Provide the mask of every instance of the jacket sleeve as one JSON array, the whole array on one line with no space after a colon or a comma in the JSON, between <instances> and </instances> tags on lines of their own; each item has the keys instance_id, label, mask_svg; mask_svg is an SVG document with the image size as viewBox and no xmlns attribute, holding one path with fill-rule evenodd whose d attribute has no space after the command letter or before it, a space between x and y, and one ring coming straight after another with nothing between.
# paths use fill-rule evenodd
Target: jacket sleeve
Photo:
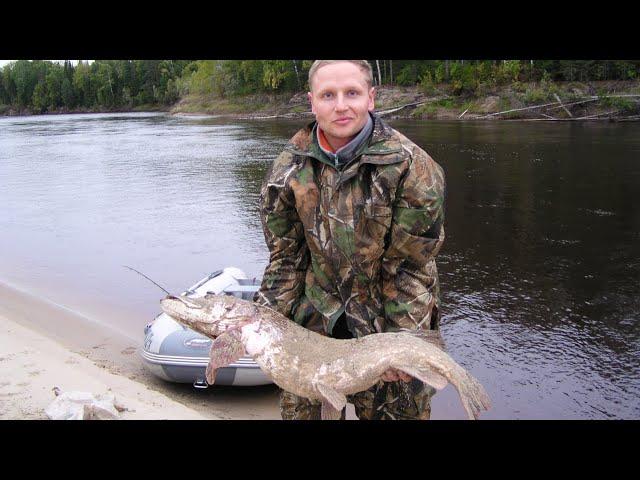
<instances>
[{"instance_id":1,"label":"jacket sleeve","mask_svg":"<svg viewBox=\"0 0 640 480\"><path fill-rule=\"evenodd\" d=\"M397 190L393 210L390 239L383 258L382 269L382 294L385 312L385 331L396 331L400 329L408 329L416 331L439 328L439 284L435 258L444 240L444 210L445 182L443 170L427 153L415 146L403 147L410 152L410 164Z\"/></svg>"},{"instance_id":2,"label":"jacket sleeve","mask_svg":"<svg viewBox=\"0 0 640 480\"><path fill-rule=\"evenodd\" d=\"M304 282L309 255L302 224L295 207L295 199L289 184L289 178L296 167L292 153L283 152L273 163L266 175L261 190L261 220L266 242L270 255L269 262L265 269L261 285L253 298L256 303L272 308L291 319L292 310L304 292Z\"/></svg>"}]
</instances>

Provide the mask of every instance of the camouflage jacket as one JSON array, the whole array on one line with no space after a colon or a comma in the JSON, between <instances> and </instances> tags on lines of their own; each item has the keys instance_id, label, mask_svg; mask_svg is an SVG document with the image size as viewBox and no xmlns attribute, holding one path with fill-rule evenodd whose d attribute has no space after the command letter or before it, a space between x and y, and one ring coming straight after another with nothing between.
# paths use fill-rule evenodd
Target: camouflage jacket
<instances>
[{"instance_id":1,"label":"camouflage jacket","mask_svg":"<svg viewBox=\"0 0 640 480\"><path fill-rule=\"evenodd\" d=\"M374 115L374 128L368 142L364 142L355 158L338 170L322 151L313 137L313 122L297 133L269 168L261 189L261 218L270 259L254 301L271 307L305 327L323 334L330 334L337 319L344 313L348 328L354 336L403 329L437 329L439 325L439 285L435 258L444 240L444 177L442 169L426 152Z\"/></svg>"}]
</instances>

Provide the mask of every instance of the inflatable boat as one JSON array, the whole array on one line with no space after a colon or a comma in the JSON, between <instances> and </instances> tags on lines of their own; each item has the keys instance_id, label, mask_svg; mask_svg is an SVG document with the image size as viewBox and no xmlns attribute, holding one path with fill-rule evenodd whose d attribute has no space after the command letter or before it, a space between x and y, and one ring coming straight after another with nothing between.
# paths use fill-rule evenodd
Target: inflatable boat
<instances>
[{"instance_id":1,"label":"inflatable boat","mask_svg":"<svg viewBox=\"0 0 640 480\"><path fill-rule=\"evenodd\" d=\"M141 354L145 367L154 375L167 381L181 383L192 383L195 388L208 388L205 376L206 367L209 361L209 350L213 340L180 324L164 313L160 313L155 319L146 325L144 331L144 344ZM250 301L261 282L255 279L248 279L242 270L234 267L229 267L212 273L181 294L190 297L202 297L208 293L233 295ZM217 370L215 385L253 386L273 383L262 371L250 356L245 356L228 366Z\"/></svg>"}]
</instances>

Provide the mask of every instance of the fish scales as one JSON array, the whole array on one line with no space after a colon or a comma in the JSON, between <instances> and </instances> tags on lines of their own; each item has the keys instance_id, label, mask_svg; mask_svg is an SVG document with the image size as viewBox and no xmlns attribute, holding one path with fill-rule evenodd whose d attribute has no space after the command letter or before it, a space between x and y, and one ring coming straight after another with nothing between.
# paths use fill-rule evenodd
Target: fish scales
<instances>
[{"instance_id":1,"label":"fish scales","mask_svg":"<svg viewBox=\"0 0 640 480\"><path fill-rule=\"evenodd\" d=\"M209 383L214 383L216 370L229 364L246 354L250 355L273 382L285 390L322 403L322 418L336 419L346 403L346 396L368 389L377 383L384 372L391 368L398 369L440 390L450 382L457 390L468 417L475 420L481 411L490 408L490 399L481 384L445 352L436 336L424 339L406 332L373 334L353 339L333 339L307 329L288 319L273 309L231 296L209 294L204 297L192 298L169 296L161 301L162 310L176 320L213 339L207 376Z\"/></svg>"}]
</instances>

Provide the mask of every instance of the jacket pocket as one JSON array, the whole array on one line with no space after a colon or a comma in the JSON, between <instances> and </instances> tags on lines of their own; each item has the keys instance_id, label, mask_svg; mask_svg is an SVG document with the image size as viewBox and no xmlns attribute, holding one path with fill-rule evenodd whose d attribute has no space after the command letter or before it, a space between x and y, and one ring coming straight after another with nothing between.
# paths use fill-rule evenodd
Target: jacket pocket
<instances>
[{"instance_id":1,"label":"jacket pocket","mask_svg":"<svg viewBox=\"0 0 640 480\"><path fill-rule=\"evenodd\" d=\"M392 210L389 206L372 203L364 206L363 213L363 225L361 238L360 240L362 244L361 252L366 260L374 260L378 258L383 254L385 246L385 242L391 228Z\"/></svg>"}]
</instances>

